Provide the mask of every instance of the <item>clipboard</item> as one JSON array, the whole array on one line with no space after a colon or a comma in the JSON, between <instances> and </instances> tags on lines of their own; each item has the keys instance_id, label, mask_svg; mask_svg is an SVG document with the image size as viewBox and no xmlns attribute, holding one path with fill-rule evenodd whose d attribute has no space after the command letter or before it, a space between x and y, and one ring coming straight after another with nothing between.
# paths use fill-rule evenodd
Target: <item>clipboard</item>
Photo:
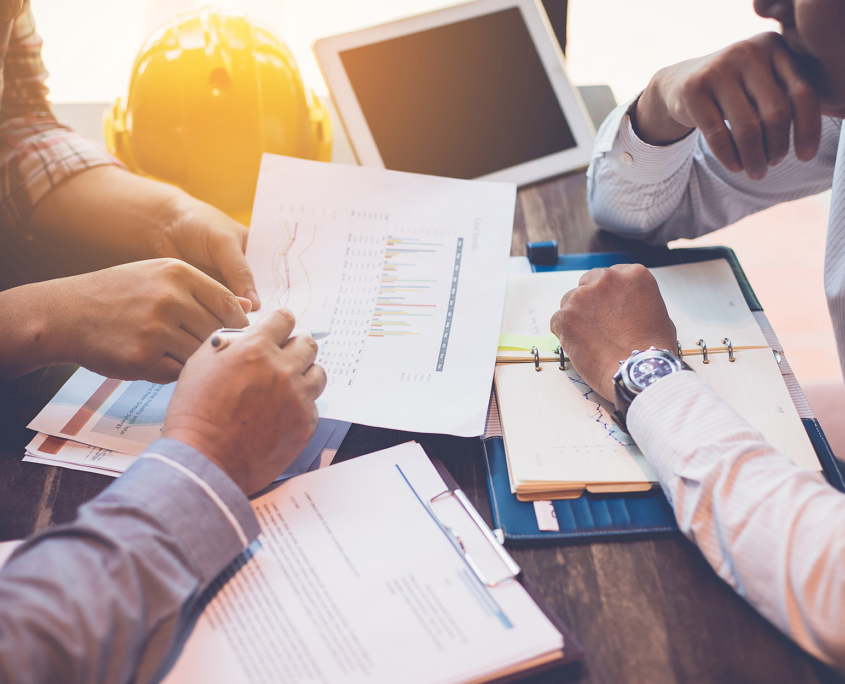
<instances>
[{"instance_id":1,"label":"clipboard","mask_svg":"<svg viewBox=\"0 0 845 684\"><path fill-rule=\"evenodd\" d=\"M519 501L511 492L504 441L500 433L489 429L491 422L488 418L488 432L481 440L494 524L498 536L507 544L524 545L672 534L678 530L672 508L659 486L644 492L605 494L586 492L576 499L556 500L552 504L560 531L540 531L533 503ZM829 483L838 490L845 492L845 480L817 419L813 416L761 306L733 250L723 247L669 249L665 248L639 252L557 255L557 242L529 243L527 251L533 272L564 270L586 270L624 263L639 263L649 267L656 267L723 259L729 263L744 297L781 365L781 372ZM495 401L491 401L491 412L498 410Z\"/></svg>"},{"instance_id":2,"label":"clipboard","mask_svg":"<svg viewBox=\"0 0 845 684\"><path fill-rule=\"evenodd\" d=\"M547 618L563 637L564 647L563 657L552 662L529 668L491 681L501 684L521 679L527 676L582 660L584 656L584 650L581 644L572 636L567 627L532 582L508 553L469 501L445 466L438 458L428 456L447 488L429 503L429 509L438 525L444 526L432 509L435 500L448 495L455 496L466 512L468 517L482 532L510 572L506 578L489 578L470 558L467 563L481 582L489 587L508 580L518 581ZM446 533L457 536L457 543L461 545L459 534L454 530L450 530Z\"/></svg>"}]
</instances>

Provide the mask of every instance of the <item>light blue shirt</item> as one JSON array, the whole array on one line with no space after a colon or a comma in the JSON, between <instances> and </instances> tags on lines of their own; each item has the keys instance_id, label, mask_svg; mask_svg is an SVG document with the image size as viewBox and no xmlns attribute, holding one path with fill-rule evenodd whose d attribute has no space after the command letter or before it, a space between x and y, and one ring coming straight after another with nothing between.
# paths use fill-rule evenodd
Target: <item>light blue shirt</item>
<instances>
[{"instance_id":1,"label":"light blue shirt","mask_svg":"<svg viewBox=\"0 0 845 684\"><path fill-rule=\"evenodd\" d=\"M37 533L17 549L0 572L0 681L21 684L55 682L143 683L153 680L176 642L187 631L192 610L213 580L255 540L260 530L247 497L222 470L197 451L175 440L160 439L123 475L97 497L80 508L75 521Z\"/></svg>"}]
</instances>

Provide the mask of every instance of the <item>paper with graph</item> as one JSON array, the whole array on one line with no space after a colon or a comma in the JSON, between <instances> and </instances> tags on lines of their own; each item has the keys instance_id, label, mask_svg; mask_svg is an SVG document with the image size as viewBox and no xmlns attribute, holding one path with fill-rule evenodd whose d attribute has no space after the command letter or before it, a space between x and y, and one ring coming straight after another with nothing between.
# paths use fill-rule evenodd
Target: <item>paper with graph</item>
<instances>
[{"instance_id":1,"label":"paper with graph","mask_svg":"<svg viewBox=\"0 0 845 684\"><path fill-rule=\"evenodd\" d=\"M166 412L176 384L161 385L144 381L123 381L104 377L80 367L27 427L38 432L27 447L25 461L58 466L118 477L162 434ZM288 479L318 466L318 462L330 462L350 427L349 423L321 418L316 431L309 443L278 479Z\"/></svg>"},{"instance_id":2,"label":"paper with graph","mask_svg":"<svg viewBox=\"0 0 845 684\"><path fill-rule=\"evenodd\" d=\"M330 336L321 343L317 361L328 374L328 385L318 404L322 416L380 427L473 436L483 432L503 307L515 203L515 185L447 179L376 169L329 164L264 154L259 177L246 257L255 276L263 307L250 315L253 321L279 306L292 310L300 327L330 330Z\"/></svg>"},{"instance_id":3,"label":"paper with graph","mask_svg":"<svg viewBox=\"0 0 845 684\"><path fill-rule=\"evenodd\" d=\"M570 365L562 372L558 362L543 362L539 373L532 363L520 363L518 350L505 353L511 362L497 365L495 380L513 492L523 499L560 498L579 495L585 488L594 491L632 491L657 483L656 475L632 439L612 419L613 406L593 391ZM772 444L791 456L796 464L816 472L822 468L794 406L775 359L737 283L729 263L719 260L651 269L665 301L686 360L701 377ZM564 271L510 277L502 330L514 339L541 340L563 294L576 286L584 272ZM726 340L730 340L734 361L730 359ZM703 352L707 346L707 364Z\"/></svg>"}]
</instances>

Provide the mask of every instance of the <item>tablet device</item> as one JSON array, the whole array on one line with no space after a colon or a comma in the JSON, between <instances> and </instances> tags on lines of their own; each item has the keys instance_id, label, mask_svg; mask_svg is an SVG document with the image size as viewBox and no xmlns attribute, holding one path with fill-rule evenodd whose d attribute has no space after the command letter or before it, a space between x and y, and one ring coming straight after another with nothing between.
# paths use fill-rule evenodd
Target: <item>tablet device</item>
<instances>
[{"instance_id":1,"label":"tablet device","mask_svg":"<svg viewBox=\"0 0 845 684\"><path fill-rule=\"evenodd\" d=\"M316 41L313 48L359 163L396 170L457 178L508 181L522 185L588 166L595 132L579 98L564 73L562 55L540 0L479 0Z\"/></svg>"}]
</instances>

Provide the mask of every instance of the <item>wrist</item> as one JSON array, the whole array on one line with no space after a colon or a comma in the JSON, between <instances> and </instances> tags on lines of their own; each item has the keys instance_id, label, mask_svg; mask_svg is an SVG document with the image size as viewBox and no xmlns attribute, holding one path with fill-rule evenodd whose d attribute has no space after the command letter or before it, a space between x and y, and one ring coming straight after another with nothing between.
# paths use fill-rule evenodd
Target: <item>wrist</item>
<instances>
[{"instance_id":1,"label":"wrist","mask_svg":"<svg viewBox=\"0 0 845 684\"><path fill-rule=\"evenodd\" d=\"M626 360L620 361L618 369L613 377L614 391L615 419L621 427L627 431L627 416L630 406L645 390L669 376L679 372L692 370L674 350L652 346L642 351L634 350Z\"/></svg>"},{"instance_id":2,"label":"wrist","mask_svg":"<svg viewBox=\"0 0 845 684\"><path fill-rule=\"evenodd\" d=\"M55 289L49 281L19 287L0 293L0 315L5 333L4 352L0 357L0 374L6 379L17 377L46 366L70 362L64 344L67 338L65 327L59 318L61 314L54 302Z\"/></svg>"},{"instance_id":3,"label":"wrist","mask_svg":"<svg viewBox=\"0 0 845 684\"><path fill-rule=\"evenodd\" d=\"M638 137L645 143L656 146L663 146L671 144L685 137L694 129L679 123L670 115L663 92L666 77L665 70L660 70L651 80L630 111L630 115L633 128Z\"/></svg>"},{"instance_id":4,"label":"wrist","mask_svg":"<svg viewBox=\"0 0 845 684\"><path fill-rule=\"evenodd\" d=\"M180 189L163 183L156 183L157 187L152 190L156 196L155 207L151 215L151 219L145 231L144 241L145 257L151 258L172 257L174 252L174 247L170 238L173 234L175 226L189 214L191 203L196 200Z\"/></svg>"},{"instance_id":5,"label":"wrist","mask_svg":"<svg viewBox=\"0 0 845 684\"><path fill-rule=\"evenodd\" d=\"M249 491L249 471L245 464L231 457L220 457L229 450L207 437L212 432L203 427L203 419L196 417L200 424L196 425L193 421L174 421L169 415L162 431L162 438L177 440L201 453L230 477L245 494Z\"/></svg>"}]
</instances>

